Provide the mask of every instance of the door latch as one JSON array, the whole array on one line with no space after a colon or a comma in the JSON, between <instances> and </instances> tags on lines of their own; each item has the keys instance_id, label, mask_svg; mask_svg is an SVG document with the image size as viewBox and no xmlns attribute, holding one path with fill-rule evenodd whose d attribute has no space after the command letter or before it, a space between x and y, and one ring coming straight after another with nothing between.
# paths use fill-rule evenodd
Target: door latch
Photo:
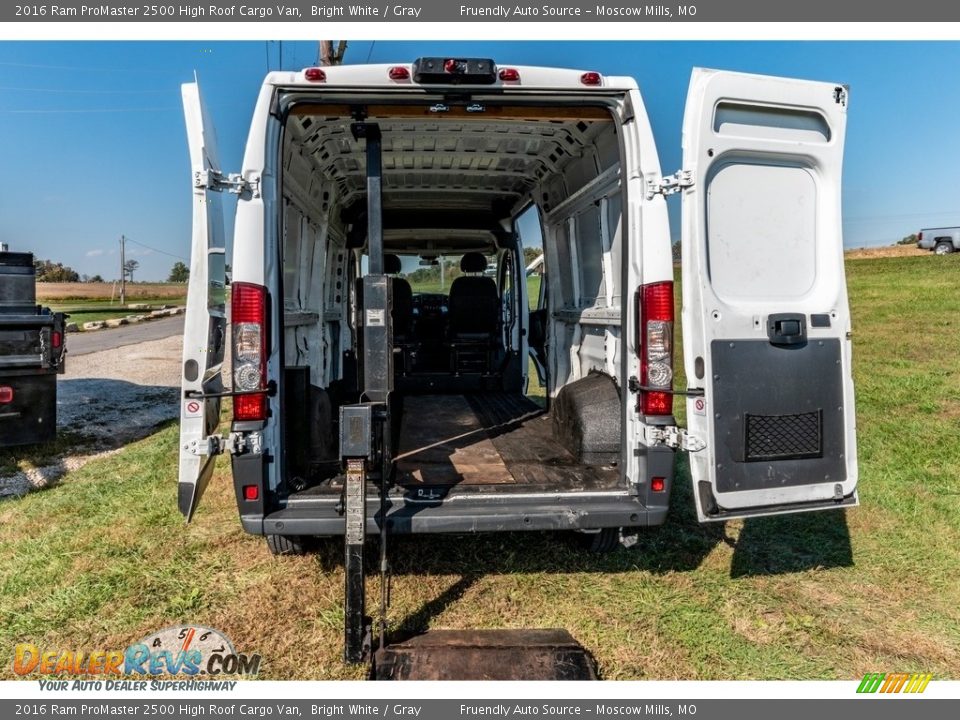
<instances>
[{"instance_id":1,"label":"door latch","mask_svg":"<svg viewBox=\"0 0 960 720\"><path fill-rule=\"evenodd\" d=\"M672 175L663 177L652 176L648 176L646 184L647 188L646 194L647 200L651 200L658 194L666 196L674 194L687 187L691 187L695 184L693 170L680 170Z\"/></svg>"},{"instance_id":2,"label":"door latch","mask_svg":"<svg viewBox=\"0 0 960 720\"><path fill-rule=\"evenodd\" d=\"M656 426L646 425L645 439L648 446L661 444L674 449L678 449L689 452L697 452L706 448L706 443L696 436L689 434L687 430L673 426Z\"/></svg>"}]
</instances>

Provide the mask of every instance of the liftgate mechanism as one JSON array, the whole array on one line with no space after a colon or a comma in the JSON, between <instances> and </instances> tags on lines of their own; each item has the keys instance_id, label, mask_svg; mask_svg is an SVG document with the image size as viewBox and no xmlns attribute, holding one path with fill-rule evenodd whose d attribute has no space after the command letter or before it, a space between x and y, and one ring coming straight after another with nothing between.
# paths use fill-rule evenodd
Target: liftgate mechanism
<instances>
[{"instance_id":1,"label":"liftgate mechanism","mask_svg":"<svg viewBox=\"0 0 960 720\"><path fill-rule=\"evenodd\" d=\"M597 679L593 658L564 630L552 629L481 631L431 631L389 647L386 643L386 613L388 601L387 527L388 493L392 466L390 397L393 390L393 364L390 278L384 275L381 187L382 174L380 126L359 121L351 125L354 138L365 140L367 161L367 209L369 274L363 278L362 323L362 387L359 403L340 407L340 453L345 472L343 504L345 519L345 609L344 659L349 663L373 662L373 679ZM378 649L373 655L372 621L365 614L364 546L367 534L367 498L368 480L378 486L380 497L378 514L381 586Z\"/></svg>"},{"instance_id":2,"label":"liftgate mechanism","mask_svg":"<svg viewBox=\"0 0 960 720\"><path fill-rule=\"evenodd\" d=\"M340 407L340 455L346 471L343 503L345 519L345 635L344 656L347 663L362 663L371 657L371 624L365 613L365 584L363 551L366 537L367 511L367 480L377 482L380 492L379 506L381 594L379 647L385 647L386 609L388 599L386 550L387 544L387 493L391 467L389 447L390 431L389 397L393 389L393 368L390 279L384 273L381 187L382 183L381 132L376 123L354 122L351 127L354 137L366 143L367 171L367 208L369 273L363 278L362 329L363 342L361 403Z\"/></svg>"}]
</instances>

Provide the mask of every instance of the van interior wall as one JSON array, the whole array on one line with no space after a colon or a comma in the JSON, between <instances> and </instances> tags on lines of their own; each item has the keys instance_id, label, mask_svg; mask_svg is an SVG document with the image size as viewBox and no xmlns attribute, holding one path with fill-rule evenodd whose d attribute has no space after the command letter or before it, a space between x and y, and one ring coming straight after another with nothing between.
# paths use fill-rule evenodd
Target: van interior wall
<instances>
[{"instance_id":1,"label":"van interior wall","mask_svg":"<svg viewBox=\"0 0 960 720\"><path fill-rule=\"evenodd\" d=\"M543 184L534 196L540 208L543 227L548 306L548 393L553 398L565 386L596 372L607 374L619 382L620 355L622 346L620 303L623 259L622 228L622 183L619 160L620 150L615 125L611 123L581 153Z\"/></svg>"}]
</instances>

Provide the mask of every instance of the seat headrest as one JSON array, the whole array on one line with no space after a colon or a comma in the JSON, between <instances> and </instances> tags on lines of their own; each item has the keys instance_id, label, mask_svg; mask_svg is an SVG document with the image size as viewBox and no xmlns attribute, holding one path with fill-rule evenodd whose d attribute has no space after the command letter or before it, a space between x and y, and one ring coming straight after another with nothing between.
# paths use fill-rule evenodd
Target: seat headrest
<instances>
[{"instance_id":1,"label":"seat headrest","mask_svg":"<svg viewBox=\"0 0 960 720\"><path fill-rule=\"evenodd\" d=\"M478 252L470 252L463 255L460 262L460 268L463 273L477 273L484 272L487 267L487 260L485 256Z\"/></svg>"},{"instance_id":2,"label":"seat headrest","mask_svg":"<svg viewBox=\"0 0 960 720\"><path fill-rule=\"evenodd\" d=\"M384 274L399 274L401 271L401 260L399 256L395 254L391 254L384 254L383 258Z\"/></svg>"}]
</instances>

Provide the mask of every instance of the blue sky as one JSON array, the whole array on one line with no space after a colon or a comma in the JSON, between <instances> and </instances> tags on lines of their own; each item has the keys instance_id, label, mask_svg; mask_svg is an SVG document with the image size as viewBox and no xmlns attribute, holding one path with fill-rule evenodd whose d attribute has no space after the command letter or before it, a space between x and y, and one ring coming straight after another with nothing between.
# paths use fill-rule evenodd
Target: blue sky
<instances>
[{"instance_id":1,"label":"blue sky","mask_svg":"<svg viewBox=\"0 0 960 720\"><path fill-rule=\"evenodd\" d=\"M131 238L127 254L142 263L135 279L164 279L173 263L189 255L190 227L189 167L178 86L197 74L217 126L224 171L238 170L257 89L267 69L297 69L315 63L315 42L92 42L0 42L0 132L3 166L0 176L0 241L71 266L81 273L117 278L120 234ZM350 41L346 57L347 63L411 61L422 54L491 56L501 64L558 65L636 76L644 95L665 173L679 168L682 114L690 68L700 66L841 82L851 86L844 178L844 243L850 247L889 244L923 226L960 224L960 85L951 79L960 65L960 42L480 42ZM679 233L679 200L670 201L674 234Z\"/></svg>"}]
</instances>

